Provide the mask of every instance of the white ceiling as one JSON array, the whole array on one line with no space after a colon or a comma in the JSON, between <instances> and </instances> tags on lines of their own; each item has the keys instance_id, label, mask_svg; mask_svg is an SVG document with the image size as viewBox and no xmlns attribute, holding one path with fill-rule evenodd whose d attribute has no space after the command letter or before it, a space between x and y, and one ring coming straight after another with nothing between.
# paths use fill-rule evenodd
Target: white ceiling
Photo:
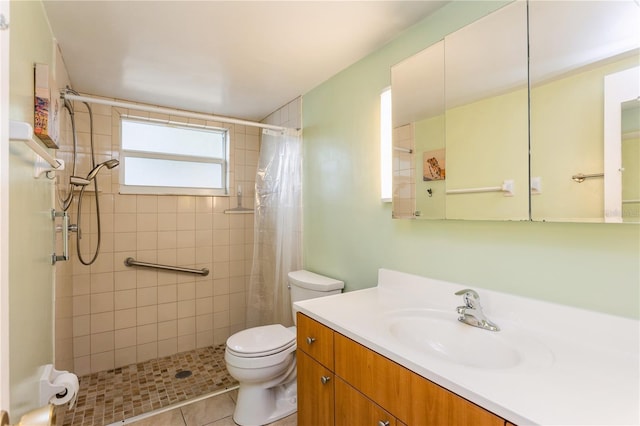
<instances>
[{"instance_id":1,"label":"white ceiling","mask_svg":"<svg viewBox=\"0 0 640 426\"><path fill-rule=\"evenodd\" d=\"M45 1L44 5L53 32L60 46L74 89L80 92L251 120L259 120L395 38L399 33L444 5L446 1L158 1Z\"/></svg>"}]
</instances>

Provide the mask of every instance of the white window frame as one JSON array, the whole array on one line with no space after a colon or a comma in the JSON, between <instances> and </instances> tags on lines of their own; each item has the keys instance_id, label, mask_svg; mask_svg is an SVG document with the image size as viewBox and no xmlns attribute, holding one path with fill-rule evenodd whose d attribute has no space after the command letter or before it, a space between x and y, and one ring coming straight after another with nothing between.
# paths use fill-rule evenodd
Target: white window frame
<instances>
[{"instance_id":1,"label":"white window frame","mask_svg":"<svg viewBox=\"0 0 640 426\"><path fill-rule=\"evenodd\" d=\"M227 128L193 124L146 118L130 115L120 114L120 157L121 163L119 168L120 184L119 193L124 194L157 195L184 195L207 196L229 196L229 170L230 132ZM216 158L187 155L165 154L167 153L130 150L125 150L122 141L122 124L123 120L132 121L137 121L142 123L162 125L169 127L177 127L186 129L209 130L213 132L219 132L224 134L223 147L224 158ZM160 186L126 185L124 179L127 158L142 158L172 160L185 162L221 164L221 188L207 188Z\"/></svg>"}]
</instances>

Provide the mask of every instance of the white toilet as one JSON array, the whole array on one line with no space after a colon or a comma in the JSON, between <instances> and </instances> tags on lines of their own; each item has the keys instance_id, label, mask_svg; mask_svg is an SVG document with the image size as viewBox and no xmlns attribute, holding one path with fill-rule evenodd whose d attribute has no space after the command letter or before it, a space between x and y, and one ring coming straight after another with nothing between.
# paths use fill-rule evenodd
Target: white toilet
<instances>
[{"instance_id":1,"label":"white toilet","mask_svg":"<svg viewBox=\"0 0 640 426\"><path fill-rule=\"evenodd\" d=\"M229 374L239 382L239 392L233 419L239 425L248 426L268 424L296 412L297 408L296 361L295 355L296 345L296 326L287 328L279 324L275 324L247 329L230 336L226 343L225 360ZM293 302L336 294L341 292L344 286L344 282L303 270L288 273L293 317L295 322L296 313Z\"/></svg>"}]
</instances>

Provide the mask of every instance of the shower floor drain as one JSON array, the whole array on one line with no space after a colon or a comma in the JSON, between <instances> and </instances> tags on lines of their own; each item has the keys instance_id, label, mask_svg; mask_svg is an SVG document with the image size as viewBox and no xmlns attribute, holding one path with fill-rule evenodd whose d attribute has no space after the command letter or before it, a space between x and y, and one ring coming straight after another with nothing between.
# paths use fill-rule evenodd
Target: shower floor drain
<instances>
[{"instance_id":1,"label":"shower floor drain","mask_svg":"<svg viewBox=\"0 0 640 426\"><path fill-rule=\"evenodd\" d=\"M180 371L175 374L175 378L179 379L183 379L191 376L192 374L193 373L189 370L182 370L184 371Z\"/></svg>"}]
</instances>

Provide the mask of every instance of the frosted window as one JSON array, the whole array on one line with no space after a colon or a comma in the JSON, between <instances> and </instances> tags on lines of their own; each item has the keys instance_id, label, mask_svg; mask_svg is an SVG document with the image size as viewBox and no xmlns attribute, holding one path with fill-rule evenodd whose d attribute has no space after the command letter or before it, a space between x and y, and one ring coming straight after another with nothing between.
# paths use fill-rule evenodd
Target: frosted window
<instances>
[{"instance_id":1,"label":"frosted window","mask_svg":"<svg viewBox=\"0 0 640 426\"><path fill-rule=\"evenodd\" d=\"M223 158L225 135L226 131L182 127L161 123L153 123L122 119L122 148L125 150L171 154L195 156L210 158Z\"/></svg>"},{"instance_id":2,"label":"frosted window","mask_svg":"<svg viewBox=\"0 0 640 426\"><path fill-rule=\"evenodd\" d=\"M174 194L197 195L227 195L228 131L220 128L196 128L176 123L161 123L128 118L123 116L121 120L121 143L120 192L131 194Z\"/></svg>"},{"instance_id":3,"label":"frosted window","mask_svg":"<svg viewBox=\"0 0 640 426\"><path fill-rule=\"evenodd\" d=\"M196 188L222 188L222 182L221 177L222 165L214 163L204 163L133 157L125 158L125 172L124 185L167 187Z\"/></svg>"}]
</instances>

